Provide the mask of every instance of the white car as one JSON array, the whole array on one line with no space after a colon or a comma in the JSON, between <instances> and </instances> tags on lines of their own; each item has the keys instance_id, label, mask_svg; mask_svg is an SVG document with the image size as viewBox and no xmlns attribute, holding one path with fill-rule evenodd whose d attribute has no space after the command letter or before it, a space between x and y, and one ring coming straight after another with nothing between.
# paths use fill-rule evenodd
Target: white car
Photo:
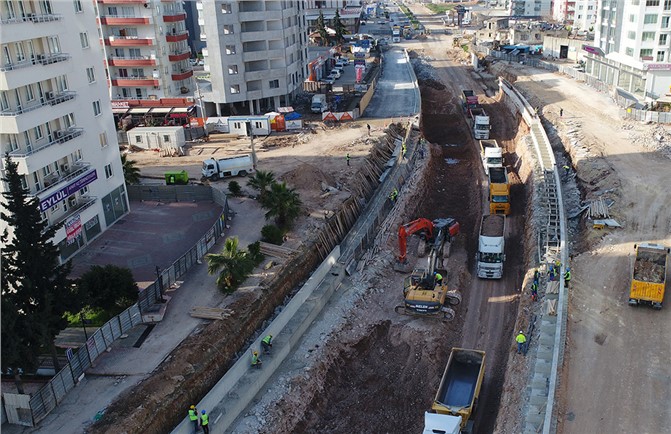
<instances>
[{"instance_id":1,"label":"white car","mask_svg":"<svg viewBox=\"0 0 671 434\"><path fill-rule=\"evenodd\" d=\"M341 76L341 74L339 70L338 70L335 69L330 72L329 77L335 80L335 79L339 79Z\"/></svg>"},{"instance_id":2,"label":"white car","mask_svg":"<svg viewBox=\"0 0 671 434\"><path fill-rule=\"evenodd\" d=\"M336 62L336 67L343 67L349 64L349 60L348 58L340 57Z\"/></svg>"},{"instance_id":3,"label":"white car","mask_svg":"<svg viewBox=\"0 0 671 434\"><path fill-rule=\"evenodd\" d=\"M335 79L329 76L330 77L325 77L320 80L322 83L329 84L331 85L335 83Z\"/></svg>"}]
</instances>

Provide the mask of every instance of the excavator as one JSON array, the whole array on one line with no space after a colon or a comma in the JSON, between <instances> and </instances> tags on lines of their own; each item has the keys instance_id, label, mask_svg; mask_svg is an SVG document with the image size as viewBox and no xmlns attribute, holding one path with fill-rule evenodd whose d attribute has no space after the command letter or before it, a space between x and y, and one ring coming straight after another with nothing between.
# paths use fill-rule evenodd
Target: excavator
<instances>
[{"instance_id":1,"label":"excavator","mask_svg":"<svg viewBox=\"0 0 671 434\"><path fill-rule=\"evenodd\" d=\"M395 311L400 314L426 316L442 316L443 320L449 321L455 317L455 311L446 305L457 306L461 301L461 293L456 290L449 290L447 283L446 268L452 240L459 232L459 223L451 218L444 218L431 221L427 219L421 218L399 227L399 241L400 253L397 263L394 268L398 271L407 270L407 236L417 233L421 238L417 256L423 257L426 250L426 244L431 245L426 268L415 268L409 276L405 278L403 291L404 297L404 305L395 307ZM436 281L436 272L441 274L443 278L441 282Z\"/></svg>"}]
</instances>

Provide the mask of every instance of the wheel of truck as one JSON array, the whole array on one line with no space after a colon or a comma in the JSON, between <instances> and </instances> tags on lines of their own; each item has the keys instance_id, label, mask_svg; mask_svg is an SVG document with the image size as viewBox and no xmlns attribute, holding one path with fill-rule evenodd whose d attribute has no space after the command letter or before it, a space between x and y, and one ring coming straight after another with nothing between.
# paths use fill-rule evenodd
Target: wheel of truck
<instances>
[{"instance_id":1,"label":"wheel of truck","mask_svg":"<svg viewBox=\"0 0 671 434\"><path fill-rule=\"evenodd\" d=\"M219 178L218 174L215 174L211 175L209 179L211 180L209 181L217 181Z\"/></svg>"},{"instance_id":2,"label":"wheel of truck","mask_svg":"<svg viewBox=\"0 0 671 434\"><path fill-rule=\"evenodd\" d=\"M426 242L424 239L420 239L417 250L417 256L420 257L424 257L426 254Z\"/></svg>"},{"instance_id":3,"label":"wheel of truck","mask_svg":"<svg viewBox=\"0 0 671 434\"><path fill-rule=\"evenodd\" d=\"M452 309L448 307L444 307L442 308L443 316L443 321L450 321L454 319L456 315L456 312Z\"/></svg>"},{"instance_id":4,"label":"wheel of truck","mask_svg":"<svg viewBox=\"0 0 671 434\"><path fill-rule=\"evenodd\" d=\"M653 308L656 310L661 310L662 308L662 303L653 303Z\"/></svg>"},{"instance_id":5,"label":"wheel of truck","mask_svg":"<svg viewBox=\"0 0 671 434\"><path fill-rule=\"evenodd\" d=\"M446 297L448 302L450 306L456 306L460 304L462 300L462 295L459 291L455 290L448 292Z\"/></svg>"},{"instance_id":6,"label":"wheel of truck","mask_svg":"<svg viewBox=\"0 0 671 434\"><path fill-rule=\"evenodd\" d=\"M242 170L239 172L239 176L244 177L245 177L249 174L244 170Z\"/></svg>"}]
</instances>

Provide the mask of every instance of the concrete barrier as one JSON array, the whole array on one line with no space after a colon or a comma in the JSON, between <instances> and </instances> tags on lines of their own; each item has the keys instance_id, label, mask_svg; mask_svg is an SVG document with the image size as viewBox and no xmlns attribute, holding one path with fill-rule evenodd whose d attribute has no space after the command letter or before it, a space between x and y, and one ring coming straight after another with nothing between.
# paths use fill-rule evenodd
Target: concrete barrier
<instances>
[{"instance_id":1,"label":"concrete barrier","mask_svg":"<svg viewBox=\"0 0 671 434\"><path fill-rule=\"evenodd\" d=\"M336 246L326 259L319 266L304 285L251 346L197 405L198 410L205 409L210 415L210 431L220 433L225 431L251 402L275 371L290 354L312 322L317 316L341 282L345 274L341 266L336 264L340 256L340 247ZM269 334L273 335L273 350L271 355L262 356L260 349L260 339ZM191 434L193 430L187 416L172 432L176 434ZM263 364L259 369L251 367L251 353L253 349L259 350Z\"/></svg>"}]
</instances>

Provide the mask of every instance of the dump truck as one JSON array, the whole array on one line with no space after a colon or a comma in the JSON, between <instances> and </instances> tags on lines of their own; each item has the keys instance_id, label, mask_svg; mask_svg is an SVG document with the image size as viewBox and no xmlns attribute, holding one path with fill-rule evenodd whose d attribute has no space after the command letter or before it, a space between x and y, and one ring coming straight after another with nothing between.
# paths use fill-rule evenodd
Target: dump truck
<instances>
[{"instance_id":1,"label":"dump truck","mask_svg":"<svg viewBox=\"0 0 671 434\"><path fill-rule=\"evenodd\" d=\"M476 260L477 276L481 278L490 279L498 279L502 278L505 258L505 215L491 214L482 217L478 244L478 251L476 254Z\"/></svg>"},{"instance_id":2,"label":"dump truck","mask_svg":"<svg viewBox=\"0 0 671 434\"><path fill-rule=\"evenodd\" d=\"M431 409L431 413L443 415L442 422L448 428L450 422L455 422L460 418L460 433L472 433L474 423L473 418L474 408L480 392L485 372L485 352L478 350L453 348L451 352L438 390Z\"/></svg>"},{"instance_id":3,"label":"dump truck","mask_svg":"<svg viewBox=\"0 0 671 434\"><path fill-rule=\"evenodd\" d=\"M462 105L464 112L467 112L469 109L478 107L479 105L477 96L473 90L462 90L461 97Z\"/></svg>"},{"instance_id":4,"label":"dump truck","mask_svg":"<svg viewBox=\"0 0 671 434\"><path fill-rule=\"evenodd\" d=\"M489 174L489 168L492 167L500 168L503 167L503 150L498 144L496 140L480 140L479 142L480 146L482 163L484 168L485 174Z\"/></svg>"},{"instance_id":5,"label":"dump truck","mask_svg":"<svg viewBox=\"0 0 671 434\"><path fill-rule=\"evenodd\" d=\"M183 170L181 171L173 171L165 172L164 174L166 185L187 185L189 182L189 177L187 171Z\"/></svg>"},{"instance_id":6,"label":"dump truck","mask_svg":"<svg viewBox=\"0 0 671 434\"><path fill-rule=\"evenodd\" d=\"M467 118L471 128L471 131L475 139L489 139L490 129L490 121L489 116L482 107L475 107L469 109Z\"/></svg>"},{"instance_id":7,"label":"dump truck","mask_svg":"<svg viewBox=\"0 0 671 434\"><path fill-rule=\"evenodd\" d=\"M510 215L510 187L508 179L507 168L502 167L500 168L490 168L488 173L489 187L490 214L499 214Z\"/></svg>"},{"instance_id":8,"label":"dump truck","mask_svg":"<svg viewBox=\"0 0 671 434\"><path fill-rule=\"evenodd\" d=\"M669 253L671 249L662 245L651 243L643 243L635 245L636 255L634 260L629 299L629 304L633 306L641 304L648 304L657 309L661 309L664 297L665 289L665 280Z\"/></svg>"},{"instance_id":9,"label":"dump truck","mask_svg":"<svg viewBox=\"0 0 671 434\"><path fill-rule=\"evenodd\" d=\"M238 156L220 159L207 159L203 161L202 168L202 177L215 181L221 178L236 176L246 176L253 172L253 162L250 155L242 155Z\"/></svg>"}]
</instances>

